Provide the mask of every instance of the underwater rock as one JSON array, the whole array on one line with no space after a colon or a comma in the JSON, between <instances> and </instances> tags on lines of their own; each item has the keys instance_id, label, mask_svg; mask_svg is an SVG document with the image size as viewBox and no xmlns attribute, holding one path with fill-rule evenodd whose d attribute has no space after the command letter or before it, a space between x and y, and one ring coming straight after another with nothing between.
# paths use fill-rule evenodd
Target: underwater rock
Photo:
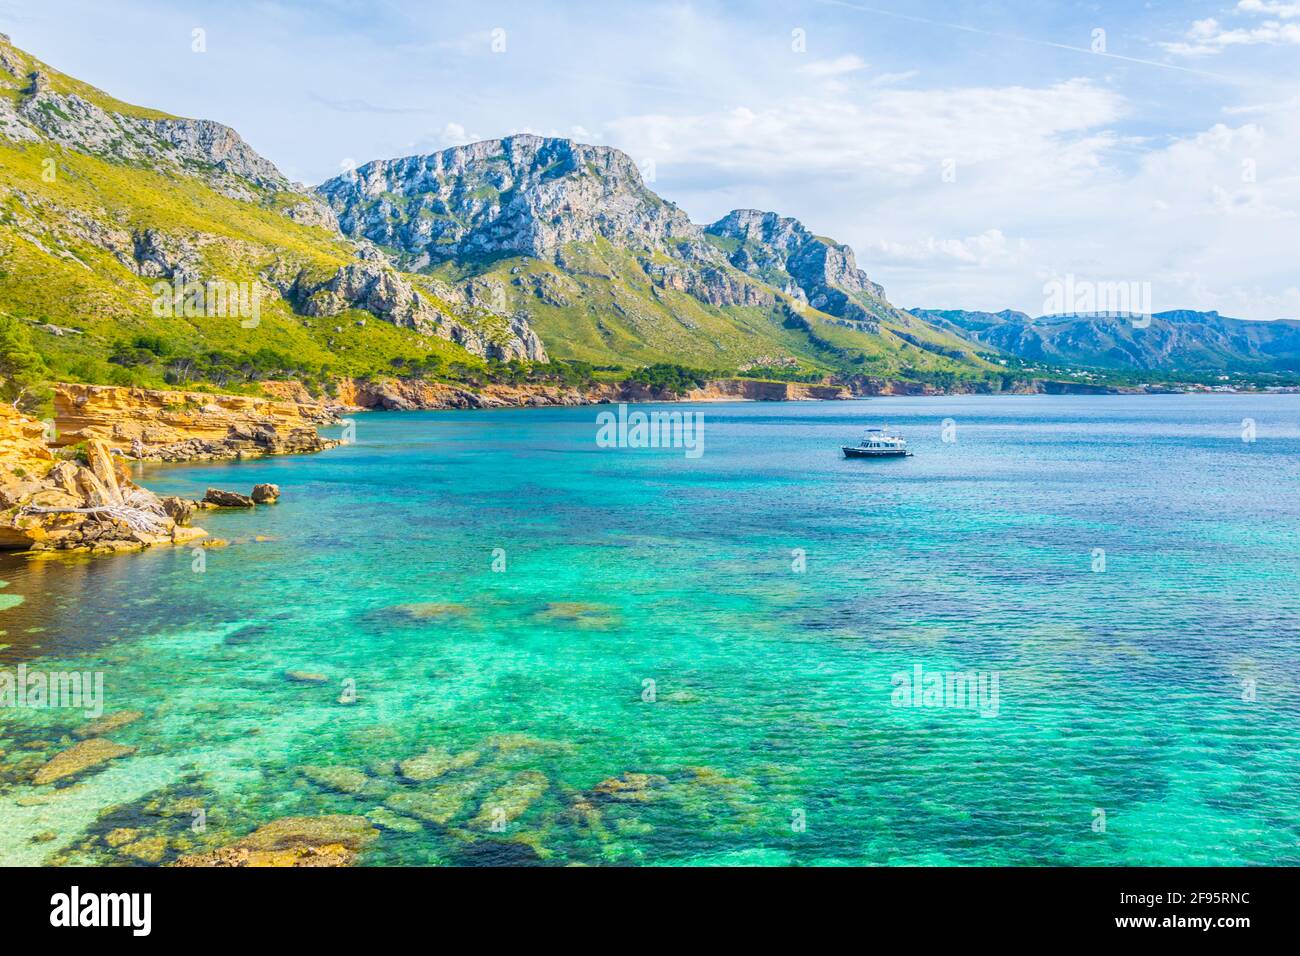
<instances>
[{"instance_id":1,"label":"underwater rock","mask_svg":"<svg viewBox=\"0 0 1300 956\"><path fill-rule=\"evenodd\" d=\"M155 864L160 863L166 854L168 844L166 837L160 836L142 838L141 839L121 847L119 852L126 856L130 856L143 862Z\"/></svg>"},{"instance_id":2,"label":"underwater rock","mask_svg":"<svg viewBox=\"0 0 1300 956\"><path fill-rule=\"evenodd\" d=\"M445 774L452 766L452 756L446 749L431 747L424 753L399 762L399 771L405 779L418 783L427 781Z\"/></svg>"},{"instance_id":3,"label":"underwater rock","mask_svg":"<svg viewBox=\"0 0 1300 956\"><path fill-rule=\"evenodd\" d=\"M390 810L431 823L444 826L457 816L471 796L478 790L479 782L474 780L462 780L441 785L426 791L406 791L393 795L385 803Z\"/></svg>"},{"instance_id":4,"label":"underwater rock","mask_svg":"<svg viewBox=\"0 0 1300 956\"><path fill-rule=\"evenodd\" d=\"M353 815L328 815L317 817L284 817L265 825L239 841L216 850L184 856L173 864L182 867L313 867L350 865L359 850L379 837L378 831L365 817Z\"/></svg>"},{"instance_id":5,"label":"underwater rock","mask_svg":"<svg viewBox=\"0 0 1300 956\"><path fill-rule=\"evenodd\" d=\"M408 626L460 620L472 616L473 610L465 605L447 602L410 602L376 609L365 614L366 619L388 626Z\"/></svg>"},{"instance_id":6,"label":"underwater rock","mask_svg":"<svg viewBox=\"0 0 1300 956\"><path fill-rule=\"evenodd\" d=\"M301 769L303 776L319 787L346 794L355 795L370 791L378 783L359 771L351 768L339 766L330 767L308 766Z\"/></svg>"},{"instance_id":7,"label":"underwater rock","mask_svg":"<svg viewBox=\"0 0 1300 956\"><path fill-rule=\"evenodd\" d=\"M526 770L515 774L510 781L491 793L481 804L478 813L470 822L470 826L485 829L502 826L520 817L545 793L549 786L548 778L543 773L533 770Z\"/></svg>"},{"instance_id":8,"label":"underwater rock","mask_svg":"<svg viewBox=\"0 0 1300 956\"><path fill-rule=\"evenodd\" d=\"M373 809L366 814L366 819L381 829L404 833L414 833L423 831L423 826L419 821L398 813L386 807L378 807Z\"/></svg>"},{"instance_id":9,"label":"underwater rock","mask_svg":"<svg viewBox=\"0 0 1300 956\"><path fill-rule=\"evenodd\" d=\"M327 675L316 672L297 670L284 671L284 678L291 682L318 685L329 683L329 679Z\"/></svg>"},{"instance_id":10,"label":"underwater rock","mask_svg":"<svg viewBox=\"0 0 1300 956\"><path fill-rule=\"evenodd\" d=\"M662 796L657 790L668 785L667 777L659 775L629 772L625 772L619 777L606 779L595 786L592 792L606 798L621 801L647 802Z\"/></svg>"},{"instance_id":11,"label":"underwater rock","mask_svg":"<svg viewBox=\"0 0 1300 956\"><path fill-rule=\"evenodd\" d=\"M79 739L84 739L103 736L130 724L140 719L144 716L143 712L127 710L110 714L89 722L73 731L73 736Z\"/></svg>"},{"instance_id":12,"label":"underwater rock","mask_svg":"<svg viewBox=\"0 0 1300 956\"><path fill-rule=\"evenodd\" d=\"M92 738L83 741L58 754L36 772L32 782L38 785L48 784L73 776L117 758L135 753L135 748L119 745L104 738Z\"/></svg>"},{"instance_id":13,"label":"underwater rock","mask_svg":"<svg viewBox=\"0 0 1300 956\"><path fill-rule=\"evenodd\" d=\"M536 616L539 620L569 624L585 629L605 630L613 628L617 623L616 611L609 605L585 602L550 602Z\"/></svg>"},{"instance_id":14,"label":"underwater rock","mask_svg":"<svg viewBox=\"0 0 1300 956\"><path fill-rule=\"evenodd\" d=\"M136 840L139 836L140 831L136 829L122 827L110 831L104 837L104 841L111 847L119 847Z\"/></svg>"}]
</instances>

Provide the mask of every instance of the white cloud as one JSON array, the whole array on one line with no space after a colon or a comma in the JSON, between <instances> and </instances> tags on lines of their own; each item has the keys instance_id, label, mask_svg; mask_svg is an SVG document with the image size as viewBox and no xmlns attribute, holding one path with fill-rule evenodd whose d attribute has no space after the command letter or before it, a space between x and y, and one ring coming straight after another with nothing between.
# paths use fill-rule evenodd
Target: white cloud
<instances>
[{"instance_id":1,"label":"white cloud","mask_svg":"<svg viewBox=\"0 0 1300 956\"><path fill-rule=\"evenodd\" d=\"M1260 13L1287 19L1300 17L1300 3L1276 2L1276 0L1240 0L1236 8L1239 12L1252 13Z\"/></svg>"},{"instance_id":2,"label":"white cloud","mask_svg":"<svg viewBox=\"0 0 1300 956\"><path fill-rule=\"evenodd\" d=\"M1122 102L1117 95L1086 80L1072 80L1041 88L1015 87L929 90L875 89L861 95L811 98L794 96L774 103L687 115L653 114L629 116L606 124L613 143L636 155L656 156L661 170L669 164L710 166L735 176L764 178L780 172L861 174L867 171L899 181L928 176L938 181L946 160L954 161L958 169L992 161L1023 162L1027 176L1069 177L1076 168L1093 166L1108 137L1086 135L1090 129L1119 118ZM1050 169L1034 161L1051 155Z\"/></svg>"},{"instance_id":3,"label":"white cloud","mask_svg":"<svg viewBox=\"0 0 1300 956\"><path fill-rule=\"evenodd\" d=\"M800 67L799 72L810 76L819 78L839 76L863 70L868 64L856 55L845 55L833 59L813 61Z\"/></svg>"},{"instance_id":4,"label":"white cloud","mask_svg":"<svg viewBox=\"0 0 1300 956\"><path fill-rule=\"evenodd\" d=\"M1167 51L1176 55L1195 56L1218 54L1230 47L1250 46L1263 44L1274 45L1300 44L1300 24L1270 20L1248 27L1225 28L1215 17L1192 22L1184 40L1159 44ZM1300 16L1300 3L1281 3L1264 0L1241 0L1236 10L1242 13L1265 13L1285 19Z\"/></svg>"},{"instance_id":5,"label":"white cloud","mask_svg":"<svg viewBox=\"0 0 1300 956\"><path fill-rule=\"evenodd\" d=\"M942 268L957 265L986 267L996 264L1018 264L1023 263L1028 244L1022 239L1012 242L999 229L989 229L979 235L957 239L944 239L932 237L916 240L902 241L878 240L864 250L870 258L886 262L905 263L910 265L925 264Z\"/></svg>"}]
</instances>

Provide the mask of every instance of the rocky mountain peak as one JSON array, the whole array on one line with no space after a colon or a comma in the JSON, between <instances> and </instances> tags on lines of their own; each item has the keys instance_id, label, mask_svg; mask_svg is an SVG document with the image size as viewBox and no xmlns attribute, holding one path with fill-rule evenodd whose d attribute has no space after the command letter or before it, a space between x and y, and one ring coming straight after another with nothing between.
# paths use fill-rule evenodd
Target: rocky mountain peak
<instances>
[{"instance_id":1,"label":"rocky mountain peak","mask_svg":"<svg viewBox=\"0 0 1300 956\"><path fill-rule=\"evenodd\" d=\"M771 212L749 209L737 209L704 228L705 233L723 240L731 264L742 271L762 278L815 308L846 320L870 322L873 316L855 296L884 304L884 288L870 280L857 265L852 247L812 234L800 221Z\"/></svg>"},{"instance_id":2,"label":"rocky mountain peak","mask_svg":"<svg viewBox=\"0 0 1300 956\"><path fill-rule=\"evenodd\" d=\"M695 255L721 262L685 213L647 188L634 161L615 148L577 143L568 139L521 134L406 158L374 161L322 184L317 191L335 210L344 233L398 250L408 267L419 268L445 261L525 255L554 262L565 243L604 239L620 246Z\"/></svg>"},{"instance_id":3,"label":"rocky mountain peak","mask_svg":"<svg viewBox=\"0 0 1300 956\"><path fill-rule=\"evenodd\" d=\"M205 178L226 195L242 199L254 198L253 187L285 191L292 185L271 162L258 154L230 127L213 121L181 118L151 111L135 110L53 70L6 41L0 43L0 87L16 92L16 97L0 96L0 136L17 141L48 140L68 148L118 162L146 165Z\"/></svg>"}]
</instances>

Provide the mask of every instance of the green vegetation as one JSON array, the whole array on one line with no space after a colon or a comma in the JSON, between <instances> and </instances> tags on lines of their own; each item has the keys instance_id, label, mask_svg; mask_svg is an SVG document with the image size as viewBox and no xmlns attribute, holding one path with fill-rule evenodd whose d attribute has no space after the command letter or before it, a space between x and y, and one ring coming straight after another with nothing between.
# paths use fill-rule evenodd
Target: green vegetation
<instances>
[{"instance_id":1,"label":"green vegetation","mask_svg":"<svg viewBox=\"0 0 1300 956\"><path fill-rule=\"evenodd\" d=\"M42 409L49 396L45 383L49 372L41 357L32 344L29 332L22 324L8 315L0 314L0 399L23 411L37 412Z\"/></svg>"},{"instance_id":2,"label":"green vegetation","mask_svg":"<svg viewBox=\"0 0 1300 956\"><path fill-rule=\"evenodd\" d=\"M627 381L676 394L681 394L703 386L712 375L706 371L669 363L657 363L657 364L637 369L628 376Z\"/></svg>"},{"instance_id":3,"label":"green vegetation","mask_svg":"<svg viewBox=\"0 0 1300 956\"><path fill-rule=\"evenodd\" d=\"M308 197L251 187L252 201L228 197L198 176L178 175L41 142L19 143L0 138L0 313L8 317L1 343L6 390L29 405L42 399L33 378L164 388L252 391L267 379L293 378L319 394L340 377L404 376L477 385L492 382L580 385L622 378L675 391L773 356L794 359L799 369L753 367L748 376L803 381L856 374L935 381L999 380L1004 371L976 356L966 342L866 296L860 304L879 319L879 327L848 323L794 302L762 278L729 273L728 281L750 285L749 305L709 305L655 271L681 269L680 260L660 253L637 252L602 240L566 245L557 265L522 256L446 265L406 278L436 303L436 280L471 280L500 292L499 313L526 311L553 359L551 363L503 363L481 359L452 342L400 328L358 309L323 318L300 315L274 289L288 289L298 275L307 283L322 283L355 257L355 248L330 230L298 224L282 214ZM265 291L255 324L224 316L157 310L157 286L180 260L186 273L231 283L261 283ZM26 57L26 64L47 74L52 87L129 116L166 119L166 114L129 106ZM505 315L477 309L462 317L493 342L511 334ZM21 82L0 71L0 94L19 99ZM498 198L495 187L482 186L472 197L487 202ZM405 197L384 197L401 207Z\"/></svg>"}]
</instances>

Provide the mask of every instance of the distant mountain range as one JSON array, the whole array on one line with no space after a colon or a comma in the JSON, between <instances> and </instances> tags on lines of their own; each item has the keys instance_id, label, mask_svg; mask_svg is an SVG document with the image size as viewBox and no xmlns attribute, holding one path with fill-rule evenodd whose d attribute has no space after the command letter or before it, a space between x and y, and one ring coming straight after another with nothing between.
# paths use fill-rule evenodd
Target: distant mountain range
<instances>
[{"instance_id":1,"label":"distant mountain range","mask_svg":"<svg viewBox=\"0 0 1300 956\"><path fill-rule=\"evenodd\" d=\"M229 127L125 104L44 64L0 37L0 313L24 320L53 377L116 384L162 384L162 377L195 376L223 383L269 372L322 381L334 376L482 366L488 361L569 359L625 368L668 362L721 371L773 364L815 375L855 373L883 378L997 382L999 373L964 339L895 308L855 264L852 250L773 213L739 210L704 228L649 189L633 161L616 149L524 134L402 159L376 160L313 189L292 183ZM160 282L178 289L196 284L258 285L264 295L256 321L236 322L207 310L158 309Z\"/></svg>"},{"instance_id":2,"label":"distant mountain range","mask_svg":"<svg viewBox=\"0 0 1300 956\"><path fill-rule=\"evenodd\" d=\"M706 368L731 367L773 356L798 358L812 368L904 375L927 371L979 371L985 368L968 343L894 307L857 266L851 248L811 234L800 222L768 212L738 210L703 228L647 187L636 165L620 150L531 135L516 135L419 156L372 162L320 185L318 192L331 206L345 235L376 244L402 269L427 274L462 290L473 305L518 318L537 331L552 356L598 362L678 362Z\"/></svg>"},{"instance_id":3,"label":"distant mountain range","mask_svg":"<svg viewBox=\"0 0 1300 956\"><path fill-rule=\"evenodd\" d=\"M1300 320L1254 321L1225 317L1214 311L1173 310L1142 317L1103 315L1051 315L1032 318L1025 313L1008 310L995 313L963 310L910 309L912 313L938 327L995 350L1030 361L1108 369L1204 372L1300 371Z\"/></svg>"},{"instance_id":4,"label":"distant mountain range","mask_svg":"<svg viewBox=\"0 0 1300 956\"><path fill-rule=\"evenodd\" d=\"M1110 368L1295 369L1300 343L1298 323L1245 323L1208 313L1163 313L1146 330L1100 316L1032 320L1018 313L901 310L858 265L852 249L773 212L740 208L705 226L653 192L629 157L616 149L523 134L405 158L376 160L312 188L292 183L229 127L126 104L39 61L0 36L0 322L16 323L56 379L110 384L248 384L267 377L296 378L322 387L342 376L455 373L461 381L501 374L501 362L566 360L609 369L671 362L717 373L770 368L781 374L922 382L941 387L1005 388L1015 384L999 356ZM232 316L206 301L181 309L167 294L214 285L260 293L257 316Z\"/></svg>"}]
</instances>

